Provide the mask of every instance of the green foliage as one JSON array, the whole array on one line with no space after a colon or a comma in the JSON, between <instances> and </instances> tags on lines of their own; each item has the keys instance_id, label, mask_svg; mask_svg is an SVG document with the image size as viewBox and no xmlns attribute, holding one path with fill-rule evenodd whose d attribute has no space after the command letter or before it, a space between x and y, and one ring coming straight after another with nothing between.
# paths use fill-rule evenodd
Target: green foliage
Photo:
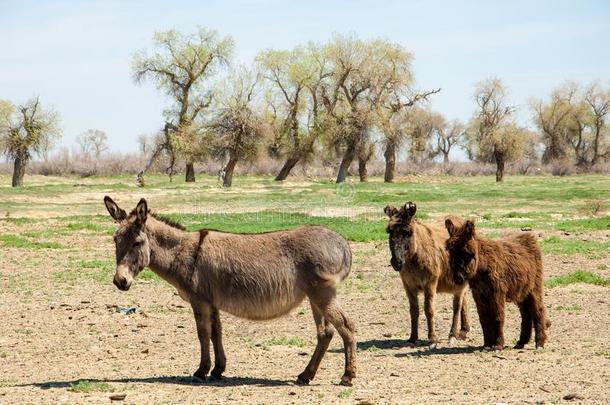
<instances>
[{"instance_id":1,"label":"green foliage","mask_svg":"<svg viewBox=\"0 0 610 405\"><path fill-rule=\"evenodd\" d=\"M577 271L561 276L552 278L545 281L545 287L552 288L558 286L564 286L578 283L582 283L603 286L610 286L610 278L607 278L589 271Z\"/></svg>"}]
</instances>

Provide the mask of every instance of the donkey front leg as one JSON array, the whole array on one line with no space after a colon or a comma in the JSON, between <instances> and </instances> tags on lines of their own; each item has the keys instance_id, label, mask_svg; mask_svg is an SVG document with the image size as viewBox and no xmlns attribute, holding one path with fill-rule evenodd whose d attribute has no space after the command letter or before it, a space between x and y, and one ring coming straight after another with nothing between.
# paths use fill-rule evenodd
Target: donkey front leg
<instances>
[{"instance_id":1,"label":"donkey front leg","mask_svg":"<svg viewBox=\"0 0 610 405\"><path fill-rule=\"evenodd\" d=\"M462 293L462 304L460 313L461 315L461 327L460 331L459 338L463 340L467 339L470 331L470 315L468 299L466 293L469 289L464 289Z\"/></svg>"},{"instance_id":2,"label":"donkey front leg","mask_svg":"<svg viewBox=\"0 0 610 405\"><path fill-rule=\"evenodd\" d=\"M409 309L411 321L411 329L410 336L407 342L415 344L418 339L418 324L419 310L418 293L417 289L408 287L405 287L409 302Z\"/></svg>"},{"instance_id":3,"label":"donkey front leg","mask_svg":"<svg viewBox=\"0 0 610 405\"><path fill-rule=\"evenodd\" d=\"M211 315L212 312L210 304L198 303L192 303L196 324L198 337L200 342L201 358L199 367L194 374L194 376L200 379L205 380L208 373L211 367L210 350L210 340L212 328Z\"/></svg>"},{"instance_id":4,"label":"donkey front leg","mask_svg":"<svg viewBox=\"0 0 610 405\"><path fill-rule=\"evenodd\" d=\"M434 301L436 290L436 285L428 285L424 291L424 311L426 316L428 329L428 336L429 342L431 346L435 346L438 341L435 330L434 317Z\"/></svg>"},{"instance_id":5,"label":"donkey front leg","mask_svg":"<svg viewBox=\"0 0 610 405\"><path fill-rule=\"evenodd\" d=\"M212 308L211 319L211 337L214 351L215 363L214 368L211 373L212 376L218 379L222 379L222 374L226 368L226 358L224 349L222 341L222 329L219 312L217 308Z\"/></svg>"},{"instance_id":6,"label":"donkey front leg","mask_svg":"<svg viewBox=\"0 0 610 405\"><path fill-rule=\"evenodd\" d=\"M449 344L454 344L459 336L459 331L458 331L461 315L462 308L464 300L463 294L461 292L454 295L453 298L453 312L451 328L449 336Z\"/></svg>"}]
</instances>

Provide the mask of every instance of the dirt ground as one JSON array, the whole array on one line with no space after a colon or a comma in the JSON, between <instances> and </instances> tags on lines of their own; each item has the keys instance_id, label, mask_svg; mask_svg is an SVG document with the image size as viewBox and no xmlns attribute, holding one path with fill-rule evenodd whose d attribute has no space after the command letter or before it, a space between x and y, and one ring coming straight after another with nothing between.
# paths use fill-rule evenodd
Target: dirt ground
<instances>
[{"instance_id":1,"label":"dirt ground","mask_svg":"<svg viewBox=\"0 0 610 405\"><path fill-rule=\"evenodd\" d=\"M58 282L57 273L66 271L66 259L88 257L113 257L111 236L75 233L66 243L71 249L58 251L6 248L1 252L0 319L0 404L49 403L109 403L111 394L126 394L123 403L135 404L152 403L356 403L363 404L404 403L563 403L572 395L572 402L610 403L610 345L608 338L610 319L610 298L607 287L578 284L546 289L545 302L552 325L545 351L535 351L532 343L523 350L507 349L501 352L481 353L482 336L475 307L470 298L473 328L470 338L451 347L444 341L435 349L429 349L426 341L413 348L404 344L410 330L407 301L397 273L388 266L390 256L384 243L351 243L355 255L352 272L340 289L340 303L357 324L358 374L351 389L338 385L343 369L342 343L336 335L316 377L308 387L293 384L307 363L315 345L315 328L307 301L289 315L274 321L258 323L223 315L224 339L228 362L224 380L199 382L191 378L199 363L199 348L190 307L162 280L141 280L125 293L113 287L110 276L101 282L83 277L72 283ZM585 268L603 268L604 259L589 259L578 256L546 255L546 277L552 277ZM451 296L440 295L436 303L438 336L447 336L450 324ZM518 337L519 314L516 306L509 305L505 335L509 345ZM106 383L104 391L76 392L70 387L82 380ZM136 306L141 311L127 316L117 312L116 306ZM280 338L294 338L305 344L273 344ZM427 336L423 312L420 321L420 336ZM599 274L610 276L606 266Z\"/></svg>"}]
</instances>

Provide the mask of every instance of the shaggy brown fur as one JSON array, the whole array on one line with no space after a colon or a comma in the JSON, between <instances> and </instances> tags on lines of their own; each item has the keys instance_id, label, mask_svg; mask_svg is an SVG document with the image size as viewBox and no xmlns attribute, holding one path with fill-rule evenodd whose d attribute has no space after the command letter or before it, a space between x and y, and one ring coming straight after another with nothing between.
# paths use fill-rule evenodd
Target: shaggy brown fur
<instances>
[{"instance_id":1,"label":"shaggy brown fur","mask_svg":"<svg viewBox=\"0 0 610 405\"><path fill-rule=\"evenodd\" d=\"M547 338L546 329L548 325L543 300L543 267L540 249L535 236L531 233L516 234L499 240L493 240L482 238L476 235L474 222L470 221L461 226L448 219L445 224L450 236L446 245L449 252L451 264L456 282L468 280L477 308L484 336L484 350L501 350L505 343L503 334L505 315L505 301L515 302L519 307L522 319L520 337L514 348L523 348L530 340L533 326L535 330L536 348L542 348Z\"/></svg>"},{"instance_id":2,"label":"shaggy brown fur","mask_svg":"<svg viewBox=\"0 0 610 405\"><path fill-rule=\"evenodd\" d=\"M416 211L416 204L409 202L399 209L388 205L384 210L389 219L387 229L391 254L391 263L394 269L399 272L409 300L411 323L411 334L408 342L416 343L418 336L418 322L419 312L418 293L423 290L424 296L424 310L426 315L428 327L428 337L431 344L438 341L435 331L434 320L434 299L437 292L453 294L453 313L452 324L449 336L450 343L459 338L465 339L470 329L468 307L467 300L464 299L467 286L465 282L458 283L454 282L445 246L448 235L445 229L424 224L414 219ZM461 319L461 331L458 330Z\"/></svg>"},{"instance_id":3,"label":"shaggy brown fur","mask_svg":"<svg viewBox=\"0 0 610 405\"><path fill-rule=\"evenodd\" d=\"M352 256L348 242L332 230L317 226L306 226L293 230L246 235L210 230L188 232L181 226L149 212L145 199L141 200L134 211L128 215L107 196L104 200L110 214L120 225L115 235L117 267L113 283L120 289L128 290L135 276L146 266L177 288L180 296L191 304L194 312L201 349L201 363L194 376L205 379L211 367L209 348L211 339L214 347L215 365L211 375L219 379L225 369L226 361L223 347L219 312L224 311L239 317L255 320L273 319L287 313L301 303L305 297L309 298L317 331L317 344L310 362L298 378L298 382L307 383L313 379L332 338L334 327L342 337L345 349L345 372L341 381L349 385L356 372L354 326L336 302L336 286L349 274Z\"/></svg>"}]
</instances>

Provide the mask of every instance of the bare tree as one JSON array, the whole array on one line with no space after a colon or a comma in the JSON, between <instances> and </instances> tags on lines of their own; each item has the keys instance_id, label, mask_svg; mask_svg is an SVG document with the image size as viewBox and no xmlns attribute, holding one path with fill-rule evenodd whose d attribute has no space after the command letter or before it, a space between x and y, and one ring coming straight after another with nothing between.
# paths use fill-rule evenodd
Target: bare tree
<instances>
[{"instance_id":1,"label":"bare tree","mask_svg":"<svg viewBox=\"0 0 610 405\"><path fill-rule=\"evenodd\" d=\"M200 28L194 35L185 35L173 30L155 33L153 40L158 51L151 55L143 51L136 54L133 60L133 70L134 78L137 84L149 78L156 83L158 88L172 98L174 104L170 110L166 111L167 118L175 129L166 133L176 139L168 139L166 144L186 160L186 182L195 181L194 162L198 157L199 149L193 136L200 132L195 124L201 112L211 105L212 96L205 88L206 80L213 76L222 65L227 63L233 51L233 40L229 37L220 37L216 31Z\"/></svg>"},{"instance_id":2,"label":"bare tree","mask_svg":"<svg viewBox=\"0 0 610 405\"><path fill-rule=\"evenodd\" d=\"M231 187L234 169L240 160L250 160L255 158L258 154L260 142L266 135L264 122L256 107L255 93L259 80L258 76L243 67L234 71L219 87L222 91L217 100L217 110L212 119L209 129L212 136L216 136L215 143L216 155L228 160L222 171L223 183L224 187Z\"/></svg>"},{"instance_id":3,"label":"bare tree","mask_svg":"<svg viewBox=\"0 0 610 405\"><path fill-rule=\"evenodd\" d=\"M408 129L411 116L410 110L418 104L427 101L430 96L441 91L441 89L419 92L414 91L411 87L412 82L409 63L403 69L402 75L395 74L393 78L386 83L385 88L381 88L378 94L377 108L378 124L383 135L385 165L384 182L392 182L394 178L396 166L396 157L399 147L408 139Z\"/></svg>"},{"instance_id":4,"label":"bare tree","mask_svg":"<svg viewBox=\"0 0 610 405\"><path fill-rule=\"evenodd\" d=\"M602 90L597 83L590 85L585 92L584 97L584 101L587 107L589 116L588 121L588 126L590 131L591 147L589 165L593 167L601 158L606 159L610 157L610 127L607 122L610 110L610 90Z\"/></svg>"},{"instance_id":5,"label":"bare tree","mask_svg":"<svg viewBox=\"0 0 610 405\"><path fill-rule=\"evenodd\" d=\"M508 161L519 158L523 154L529 132L517 125L513 120L514 107L507 104L507 90L500 80L496 78L491 78L477 84L474 96L477 107L467 132L469 147L475 158L479 160L492 162L496 163L496 182L503 181L505 165Z\"/></svg>"},{"instance_id":6,"label":"bare tree","mask_svg":"<svg viewBox=\"0 0 610 405\"><path fill-rule=\"evenodd\" d=\"M88 155L92 154L96 159L99 158L102 153L108 150L107 141L107 136L105 132L100 130L94 129L89 129L83 133L78 136L76 140L80 147L83 154Z\"/></svg>"},{"instance_id":7,"label":"bare tree","mask_svg":"<svg viewBox=\"0 0 610 405\"><path fill-rule=\"evenodd\" d=\"M443 119L437 129L435 136L435 142L434 149L435 155L439 154L443 156L443 165L446 166L449 162L449 156L452 148L461 143L466 127L462 122L456 119L449 122Z\"/></svg>"},{"instance_id":8,"label":"bare tree","mask_svg":"<svg viewBox=\"0 0 610 405\"><path fill-rule=\"evenodd\" d=\"M46 110L41 107L39 99L36 97L15 108L10 102L0 102L0 150L15 162L12 179L12 187L22 186L26 167L33 154L40 154L49 149L55 140L61 136L60 121L59 114L50 108Z\"/></svg>"},{"instance_id":9,"label":"bare tree","mask_svg":"<svg viewBox=\"0 0 610 405\"><path fill-rule=\"evenodd\" d=\"M534 121L541 133L541 140L544 146L542 158L543 163L547 163L558 160L564 160L568 157L569 151L568 131L570 124L572 105L577 89L574 83L569 83L553 91L549 101L545 103L541 100L534 100L532 103L532 108L534 112Z\"/></svg>"},{"instance_id":10,"label":"bare tree","mask_svg":"<svg viewBox=\"0 0 610 405\"><path fill-rule=\"evenodd\" d=\"M406 131L409 148L409 157L411 161L419 165L423 164L427 160L437 155L433 145L433 137L438 133L439 129L444 123L444 118L439 114L426 109L416 107L411 109L407 115Z\"/></svg>"},{"instance_id":11,"label":"bare tree","mask_svg":"<svg viewBox=\"0 0 610 405\"><path fill-rule=\"evenodd\" d=\"M260 67L264 77L271 85L271 93L267 99L268 106L275 130L275 134L273 144L274 152L286 156L286 161L275 179L277 181L285 180L297 163L310 155L313 151L313 146L318 134L317 128L318 108L317 91L320 81L328 74L325 60L318 45L311 43L305 47L299 46L290 51L268 50L260 53L257 58L257 62Z\"/></svg>"}]
</instances>

